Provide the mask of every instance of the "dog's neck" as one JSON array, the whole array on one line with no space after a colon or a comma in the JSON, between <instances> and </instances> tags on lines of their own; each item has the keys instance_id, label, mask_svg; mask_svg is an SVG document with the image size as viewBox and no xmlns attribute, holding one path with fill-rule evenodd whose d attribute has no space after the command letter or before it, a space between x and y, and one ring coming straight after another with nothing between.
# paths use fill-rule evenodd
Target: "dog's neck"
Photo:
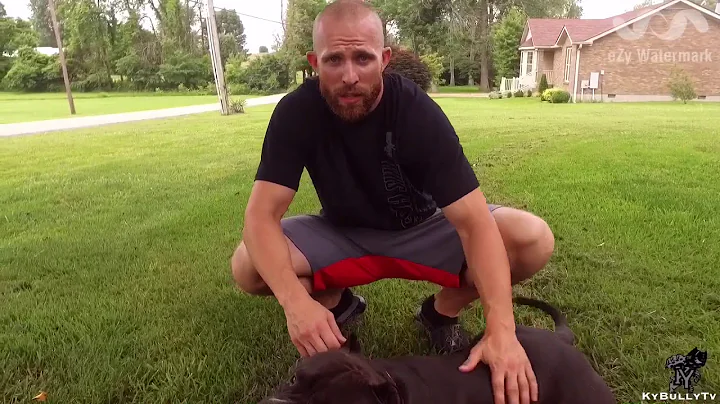
<instances>
[{"instance_id":1,"label":"dog's neck","mask_svg":"<svg viewBox=\"0 0 720 404\"><path fill-rule=\"evenodd\" d=\"M408 387L409 384L416 384L406 379L392 369L399 364L380 359L369 359L370 366L389 380L389 381L394 387L398 393L398 396L400 400L398 404L410 404L410 389Z\"/></svg>"}]
</instances>

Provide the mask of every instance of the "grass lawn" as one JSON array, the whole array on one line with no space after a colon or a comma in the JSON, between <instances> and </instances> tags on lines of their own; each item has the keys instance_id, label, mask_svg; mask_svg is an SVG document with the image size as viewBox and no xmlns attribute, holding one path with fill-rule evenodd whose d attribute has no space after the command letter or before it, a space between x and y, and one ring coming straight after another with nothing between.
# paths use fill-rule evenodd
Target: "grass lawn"
<instances>
[{"instance_id":1,"label":"grass lawn","mask_svg":"<svg viewBox=\"0 0 720 404\"><path fill-rule=\"evenodd\" d=\"M218 102L218 98L213 95L208 96L190 95L161 95L137 93L74 93L73 97L76 110L76 117L129 112L207 104ZM70 113L69 107L65 93L20 94L14 93L0 93L0 124L74 117ZM242 96L239 98L249 98L252 96Z\"/></svg>"},{"instance_id":2,"label":"grass lawn","mask_svg":"<svg viewBox=\"0 0 720 404\"><path fill-rule=\"evenodd\" d=\"M228 261L239 240L243 210L250 191L271 106L249 108L247 114L221 118L213 114L106 127L100 129L0 139L0 224L0 403L25 403L44 390L52 403L254 403L286 375L297 354L287 335L284 315L272 298L249 298L233 288ZM666 392L671 371L664 369L666 357L699 348L710 353L695 392L720 393L720 216L717 211L720 194L720 104L603 104L551 105L532 100L439 99L455 126L490 201L536 212L547 220L557 236L556 253L545 271L516 288L516 293L544 298L562 308L578 336L579 346L615 390L620 402L640 402L641 392ZM368 299L369 309L360 337L369 355L388 356L425 352L410 319L419 301L436 288L428 284L388 280L356 289ZM306 175L289 214L318 211L319 205ZM540 312L517 308L518 322L549 327L549 319ZM479 305L462 316L471 331L482 329Z\"/></svg>"},{"instance_id":3,"label":"grass lawn","mask_svg":"<svg viewBox=\"0 0 720 404\"><path fill-rule=\"evenodd\" d=\"M463 86L439 86L436 92L443 93L479 93L481 92L478 86L470 86L467 85Z\"/></svg>"}]
</instances>

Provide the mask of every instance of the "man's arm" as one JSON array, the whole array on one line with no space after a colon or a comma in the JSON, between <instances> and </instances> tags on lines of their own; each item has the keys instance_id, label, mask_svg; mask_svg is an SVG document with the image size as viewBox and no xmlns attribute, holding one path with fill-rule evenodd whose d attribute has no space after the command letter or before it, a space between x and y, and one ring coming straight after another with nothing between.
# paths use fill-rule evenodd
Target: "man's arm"
<instances>
[{"instance_id":1,"label":"man's arm","mask_svg":"<svg viewBox=\"0 0 720 404\"><path fill-rule=\"evenodd\" d=\"M486 200L481 190L478 188L443 209L444 214L456 229L460 237L466 257L468 266L468 275L474 286L478 291L486 320L488 332L502 331L515 333L515 325L512 297L511 274L506 250L498 228L487 205Z\"/></svg>"},{"instance_id":2,"label":"man's arm","mask_svg":"<svg viewBox=\"0 0 720 404\"><path fill-rule=\"evenodd\" d=\"M266 181L259 180L254 183L245 213L243 233L243 239L251 259L258 273L271 290L281 306L285 309L289 303L309 294L301 284L292 265L290 253L280 222L292 201L296 192L290 188Z\"/></svg>"},{"instance_id":3,"label":"man's arm","mask_svg":"<svg viewBox=\"0 0 720 404\"><path fill-rule=\"evenodd\" d=\"M305 166L305 148L308 142L306 134L302 129L302 112L299 107L303 101L297 99L297 93L282 98L275 108L269 122L263 143L260 160L244 217L243 239L254 266L280 304L284 307L298 296L308 296L307 292L300 282L292 265L289 248L280 224L299 187L299 182Z\"/></svg>"}]
</instances>

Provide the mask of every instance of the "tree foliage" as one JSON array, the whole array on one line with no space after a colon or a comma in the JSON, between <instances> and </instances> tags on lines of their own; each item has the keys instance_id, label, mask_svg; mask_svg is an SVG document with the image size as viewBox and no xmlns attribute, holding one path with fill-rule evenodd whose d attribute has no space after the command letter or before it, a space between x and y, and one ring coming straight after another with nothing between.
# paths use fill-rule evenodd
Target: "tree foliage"
<instances>
[{"instance_id":1,"label":"tree foliage","mask_svg":"<svg viewBox=\"0 0 720 404\"><path fill-rule=\"evenodd\" d=\"M514 6L495 27L493 33L493 58L495 63L496 79L496 85L499 85L501 77L515 77L519 75L519 67L521 60L518 50L518 45L521 39L527 18L526 14L520 9Z\"/></svg>"}]
</instances>

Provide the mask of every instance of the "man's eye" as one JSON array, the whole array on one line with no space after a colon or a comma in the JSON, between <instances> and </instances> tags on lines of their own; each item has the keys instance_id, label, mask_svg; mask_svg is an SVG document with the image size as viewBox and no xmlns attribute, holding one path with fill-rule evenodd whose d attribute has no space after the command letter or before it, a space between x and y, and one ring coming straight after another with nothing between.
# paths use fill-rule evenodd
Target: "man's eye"
<instances>
[{"instance_id":1,"label":"man's eye","mask_svg":"<svg viewBox=\"0 0 720 404\"><path fill-rule=\"evenodd\" d=\"M293 375L290 380L290 385L294 385L296 383L297 379L298 378L294 375Z\"/></svg>"}]
</instances>

